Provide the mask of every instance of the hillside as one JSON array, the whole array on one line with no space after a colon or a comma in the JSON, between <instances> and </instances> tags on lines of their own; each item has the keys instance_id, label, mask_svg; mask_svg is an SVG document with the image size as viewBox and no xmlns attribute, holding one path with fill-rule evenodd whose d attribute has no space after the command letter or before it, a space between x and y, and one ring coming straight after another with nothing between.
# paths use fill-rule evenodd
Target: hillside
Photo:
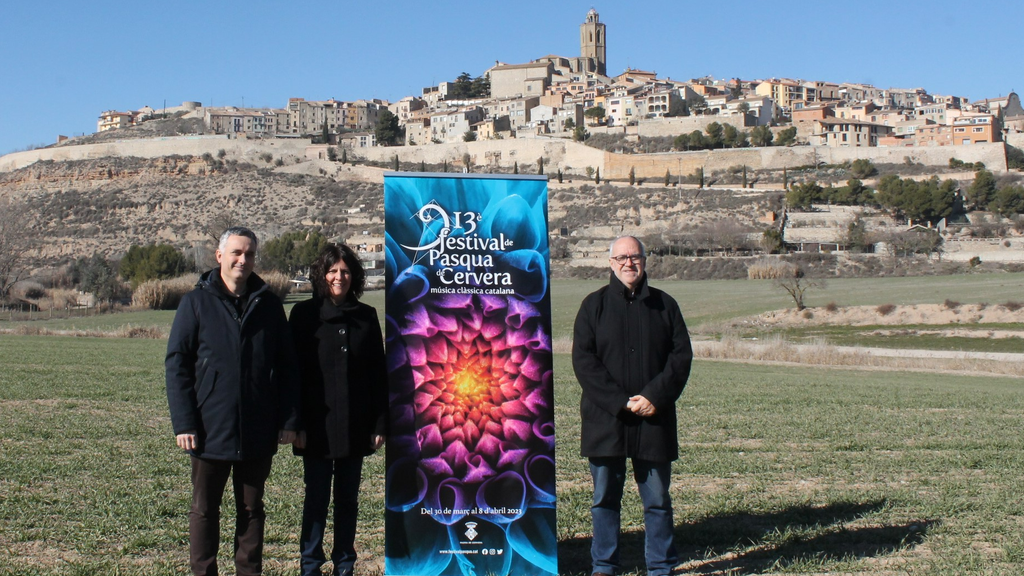
<instances>
[{"instance_id":1,"label":"hillside","mask_svg":"<svg viewBox=\"0 0 1024 576\"><path fill-rule=\"evenodd\" d=\"M189 150L192 145L211 151L171 155L152 154L147 158L119 155L61 161L40 160L21 168L0 171L0 198L24 204L23 216L31 229L33 248L29 254L33 267L46 267L96 253L118 259L131 244L171 243L201 262L210 262L210 240L230 224L246 224L268 239L293 230L316 228L331 238L346 239L358 234L379 237L383 230L383 174L390 162L354 165L305 158L300 145L233 140L159 141L169 149ZM593 179L566 174L565 183L550 182L549 216L554 274L562 276L605 275L608 240L625 233L641 236L652 250L652 273L681 279L745 277L747 261L734 258L679 258L680 249L712 256L759 255L761 234L782 210L783 192L779 184L762 182L757 189L739 188L735 171L721 171L714 187L701 189L691 184L665 186L662 177L630 186L621 181L596 185ZM877 258L860 259L823 253L805 264L817 275L952 273L967 265L927 262L922 270ZM794 216L788 234L809 240L842 234L850 218L831 210L827 213ZM845 175L811 167L806 175L795 169L789 177L841 180ZM1019 253L1020 239L995 247ZM403 162L402 169L418 170L422 164ZM440 170L442 165L425 163L426 170ZM896 224L879 215L876 219L888 226ZM922 166L907 164L908 169L920 170ZM751 180L761 175L751 170Z\"/></svg>"},{"instance_id":2,"label":"hillside","mask_svg":"<svg viewBox=\"0 0 1024 576\"><path fill-rule=\"evenodd\" d=\"M120 255L133 243L168 242L184 249L207 241L210 233L228 223L245 223L269 238L294 229L315 227L332 237L364 232L378 236L383 231L382 194L382 169L292 158L284 162L249 161L203 155L152 158L114 157L60 162L42 161L10 172L0 172L0 196L26 203L26 215L39 238L45 238L34 253L39 260L50 261L97 252L111 258ZM727 220L750 232L763 229L756 219L779 204L780 191L747 191L678 189L655 185L629 187L610 184L559 183L552 181L549 211L551 228L577 240L610 238L627 231L639 234L661 234L666 229Z\"/></svg>"}]
</instances>

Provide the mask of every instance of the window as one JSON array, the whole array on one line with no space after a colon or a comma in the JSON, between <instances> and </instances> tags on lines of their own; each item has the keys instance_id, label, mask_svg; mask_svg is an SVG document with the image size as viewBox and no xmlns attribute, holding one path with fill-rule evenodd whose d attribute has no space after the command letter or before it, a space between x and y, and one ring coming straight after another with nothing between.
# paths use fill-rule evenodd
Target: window
<instances>
[{"instance_id":1,"label":"window","mask_svg":"<svg viewBox=\"0 0 1024 576\"><path fill-rule=\"evenodd\" d=\"M971 132L978 133L984 132L984 127L974 127Z\"/></svg>"}]
</instances>

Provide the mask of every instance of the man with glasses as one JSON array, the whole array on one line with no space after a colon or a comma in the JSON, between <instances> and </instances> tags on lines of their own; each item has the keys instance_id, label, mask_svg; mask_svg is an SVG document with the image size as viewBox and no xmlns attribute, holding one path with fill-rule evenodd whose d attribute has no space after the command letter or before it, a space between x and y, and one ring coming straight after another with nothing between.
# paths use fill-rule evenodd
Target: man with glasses
<instances>
[{"instance_id":1,"label":"man with glasses","mask_svg":"<svg viewBox=\"0 0 1024 576\"><path fill-rule=\"evenodd\" d=\"M593 530L592 555L594 576L613 575L620 568L619 547L620 509L626 474L626 458L630 459L644 510L646 567L650 576L668 575L679 561L673 543L673 515L669 491L671 462L679 458L675 404L688 379L692 357L689 337L679 306L670 295L649 286L645 272L646 257L642 243L636 237L624 236L612 242L609 261L612 273L608 285L585 297L575 321L572 356L574 370L581 387L581 455L589 459L594 488L592 511Z\"/></svg>"}]
</instances>

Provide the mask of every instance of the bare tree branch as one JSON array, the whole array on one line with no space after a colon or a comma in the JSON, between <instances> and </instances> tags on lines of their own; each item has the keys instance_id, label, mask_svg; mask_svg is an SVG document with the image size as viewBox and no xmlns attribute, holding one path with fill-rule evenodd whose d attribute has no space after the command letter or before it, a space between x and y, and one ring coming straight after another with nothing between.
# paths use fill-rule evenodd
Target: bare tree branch
<instances>
[{"instance_id":1,"label":"bare tree branch","mask_svg":"<svg viewBox=\"0 0 1024 576\"><path fill-rule=\"evenodd\" d=\"M32 236L26 208L23 204L14 202L9 199L1 199L0 204L0 300L7 300L12 287L20 278L23 271L22 265L26 254L31 246L31 240Z\"/></svg>"}]
</instances>

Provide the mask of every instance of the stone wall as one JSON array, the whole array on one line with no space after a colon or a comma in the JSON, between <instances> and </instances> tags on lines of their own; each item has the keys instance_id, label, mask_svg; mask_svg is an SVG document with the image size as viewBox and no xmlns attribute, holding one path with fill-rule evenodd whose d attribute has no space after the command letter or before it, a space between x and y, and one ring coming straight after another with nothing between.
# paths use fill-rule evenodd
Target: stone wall
<instances>
[{"instance_id":1,"label":"stone wall","mask_svg":"<svg viewBox=\"0 0 1024 576\"><path fill-rule=\"evenodd\" d=\"M54 147L14 153L0 157L0 171L16 170L42 160L63 161L83 160L110 157L130 157L153 158L175 155L200 156L205 153L215 154L223 148L231 157L254 161L263 153L270 153L277 157L284 154L302 156L309 143L309 139L273 139L265 140L229 139L227 135L166 137L155 139L135 139L105 143Z\"/></svg>"},{"instance_id":2,"label":"stone wall","mask_svg":"<svg viewBox=\"0 0 1024 576\"><path fill-rule=\"evenodd\" d=\"M789 167L825 164L838 164L863 158L876 163L902 163L908 161L933 166L948 166L949 159L954 157L965 162L982 162L993 172L1006 172L1005 145L999 143L936 147L904 148L869 147L861 148L838 148L815 146L774 147L629 155L610 153L565 139L545 138L523 138L409 146L361 148L348 151L351 157L389 163L396 154L402 162L438 164L446 162L455 169L462 169L464 155L468 153L473 166L484 171L494 167L510 170L517 161L522 173L535 172L537 159L543 157L546 172L553 175L558 169L567 174L584 175L588 167L601 170L602 178L626 180L632 168L638 178L661 179L668 170L673 176L693 174L701 166L708 172L744 165L753 170L763 169L778 170ZM261 140L229 139L224 136L192 136L49 148L10 154L0 157L0 171L14 170L41 160L66 161L116 156L157 157L177 154L198 156L224 149L233 157L255 162L261 154L305 156L309 141L297 139L275 139Z\"/></svg>"},{"instance_id":3,"label":"stone wall","mask_svg":"<svg viewBox=\"0 0 1024 576\"><path fill-rule=\"evenodd\" d=\"M982 262L1024 262L1024 239L1017 237L1013 238L982 238L946 239L942 246L943 253L942 258L946 260L962 262L970 261L974 257L980 258Z\"/></svg>"}]
</instances>

